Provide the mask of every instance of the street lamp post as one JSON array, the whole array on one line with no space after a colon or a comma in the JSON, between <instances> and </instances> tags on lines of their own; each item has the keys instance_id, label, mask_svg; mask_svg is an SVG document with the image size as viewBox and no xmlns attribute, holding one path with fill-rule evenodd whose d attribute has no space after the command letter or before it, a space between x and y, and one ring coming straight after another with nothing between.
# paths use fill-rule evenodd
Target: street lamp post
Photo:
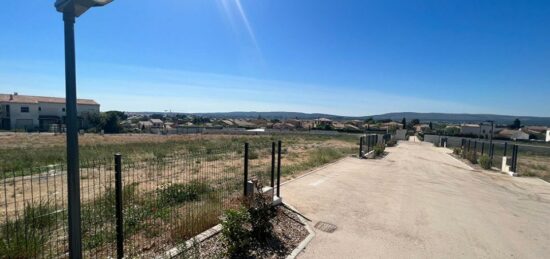
<instances>
[{"instance_id":1,"label":"street lamp post","mask_svg":"<svg viewBox=\"0 0 550 259\"><path fill-rule=\"evenodd\" d=\"M68 218L69 254L69 258L82 258L81 231L81 222L79 160L78 129L77 106L76 75L75 44L74 25L75 19L92 7L106 5L113 0L56 0L55 5L56 9L63 14L65 45L65 69L66 91L66 114L67 162Z\"/></svg>"}]
</instances>

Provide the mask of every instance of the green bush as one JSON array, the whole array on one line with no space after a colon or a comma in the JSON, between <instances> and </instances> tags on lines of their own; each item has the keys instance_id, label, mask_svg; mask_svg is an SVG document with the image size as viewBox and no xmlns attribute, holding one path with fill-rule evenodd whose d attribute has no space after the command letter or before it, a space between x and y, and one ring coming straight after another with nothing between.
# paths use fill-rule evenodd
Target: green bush
<instances>
[{"instance_id":1,"label":"green bush","mask_svg":"<svg viewBox=\"0 0 550 259\"><path fill-rule=\"evenodd\" d=\"M471 152L465 152L464 154L464 158L471 162L472 164L476 164L478 163L477 159L477 155L473 152L469 151Z\"/></svg>"},{"instance_id":2,"label":"green bush","mask_svg":"<svg viewBox=\"0 0 550 259\"><path fill-rule=\"evenodd\" d=\"M232 257L236 257L243 256L247 255L249 250L251 241L250 236L250 231L246 227L248 224L250 216L246 208L244 207L238 209L231 209L226 211L222 223L222 235L226 243L227 247L227 253Z\"/></svg>"},{"instance_id":3,"label":"green bush","mask_svg":"<svg viewBox=\"0 0 550 259\"><path fill-rule=\"evenodd\" d=\"M0 228L2 236L0 236L0 258L36 258L43 252L45 244L47 240L47 233L41 229L37 229L24 220L19 219L13 222L9 221Z\"/></svg>"},{"instance_id":4,"label":"green bush","mask_svg":"<svg viewBox=\"0 0 550 259\"><path fill-rule=\"evenodd\" d=\"M480 165L482 168L487 170L491 168L491 163L490 158L486 155L484 155L480 157L479 161Z\"/></svg>"},{"instance_id":5,"label":"green bush","mask_svg":"<svg viewBox=\"0 0 550 259\"><path fill-rule=\"evenodd\" d=\"M0 258L34 258L41 254L48 239L49 232L47 230L57 224L57 212L54 207L47 203L40 203L35 206L28 204L24 207L23 217L13 221L9 221L0 227Z\"/></svg>"},{"instance_id":6,"label":"green bush","mask_svg":"<svg viewBox=\"0 0 550 259\"><path fill-rule=\"evenodd\" d=\"M209 186L203 183L195 181L188 184L173 184L165 188L158 190L159 202L164 205L172 206L186 202L200 200L200 195L205 194L210 191Z\"/></svg>"},{"instance_id":7,"label":"green bush","mask_svg":"<svg viewBox=\"0 0 550 259\"><path fill-rule=\"evenodd\" d=\"M377 144L374 148L373 151L374 149L374 156L377 157L378 157L384 154L385 148L385 146L381 144Z\"/></svg>"},{"instance_id":8,"label":"green bush","mask_svg":"<svg viewBox=\"0 0 550 259\"><path fill-rule=\"evenodd\" d=\"M271 220L275 217L277 212L275 208L272 204L271 197L261 194L262 186L257 184L256 189L257 191L251 200L249 205L248 212L250 216L249 219L252 229L251 234L255 241L257 241L261 243L265 243L272 236L273 230L273 226Z\"/></svg>"},{"instance_id":9,"label":"green bush","mask_svg":"<svg viewBox=\"0 0 550 259\"><path fill-rule=\"evenodd\" d=\"M456 155L460 155L462 151L460 148L454 148L453 150L453 154Z\"/></svg>"},{"instance_id":10,"label":"green bush","mask_svg":"<svg viewBox=\"0 0 550 259\"><path fill-rule=\"evenodd\" d=\"M386 144L387 146L388 147L393 147L397 145L397 141L395 140L389 140L389 142L388 140Z\"/></svg>"}]
</instances>

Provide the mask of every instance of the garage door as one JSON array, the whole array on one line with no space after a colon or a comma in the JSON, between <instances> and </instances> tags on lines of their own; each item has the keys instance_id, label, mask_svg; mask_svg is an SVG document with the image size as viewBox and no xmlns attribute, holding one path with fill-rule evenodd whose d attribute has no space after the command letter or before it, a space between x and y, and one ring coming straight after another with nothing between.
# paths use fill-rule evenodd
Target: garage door
<instances>
[{"instance_id":1,"label":"garage door","mask_svg":"<svg viewBox=\"0 0 550 259\"><path fill-rule=\"evenodd\" d=\"M18 129L32 129L33 127L33 120L31 119L17 119L15 124L15 128Z\"/></svg>"}]
</instances>

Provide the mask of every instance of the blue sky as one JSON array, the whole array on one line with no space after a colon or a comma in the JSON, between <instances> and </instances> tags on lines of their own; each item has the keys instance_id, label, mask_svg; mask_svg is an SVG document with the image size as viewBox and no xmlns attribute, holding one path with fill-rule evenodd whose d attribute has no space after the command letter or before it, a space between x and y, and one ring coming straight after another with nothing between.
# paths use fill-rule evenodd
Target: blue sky
<instances>
[{"instance_id":1,"label":"blue sky","mask_svg":"<svg viewBox=\"0 0 550 259\"><path fill-rule=\"evenodd\" d=\"M285 111L320 112L345 115L365 115L403 111L426 112L479 113L550 116L550 1L395 1L253 0L117 0L105 7L92 9L76 21L78 97L95 99L102 104L102 110L202 112L227 111ZM29 1L6 1L0 10L0 93L17 92L30 95L64 96L64 77L63 26L61 16L53 7L53 1L33 0Z\"/></svg>"}]
</instances>

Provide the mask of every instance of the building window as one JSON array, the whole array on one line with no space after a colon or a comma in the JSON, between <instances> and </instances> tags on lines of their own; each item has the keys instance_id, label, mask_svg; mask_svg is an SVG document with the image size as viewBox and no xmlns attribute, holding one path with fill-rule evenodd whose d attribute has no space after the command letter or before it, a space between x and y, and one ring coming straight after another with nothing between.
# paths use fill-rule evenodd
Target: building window
<instances>
[{"instance_id":1,"label":"building window","mask_svg":"<svg viewBox=\"0 0 550 259\"><path fill-rule=\"evenodd\" d=\"M29 107L21 107L21 113L28 113L29 111Z\"/></svg>"},{"instance_id":2,"label":"building window","mask_svg":"<svg viewBox=\"0 0 550 259\"><path fill-rule=\"evenodd\" d=\"M62 112L65 112L67 110L64 108L62 108Z\"/></svg>"}]
</instances>

